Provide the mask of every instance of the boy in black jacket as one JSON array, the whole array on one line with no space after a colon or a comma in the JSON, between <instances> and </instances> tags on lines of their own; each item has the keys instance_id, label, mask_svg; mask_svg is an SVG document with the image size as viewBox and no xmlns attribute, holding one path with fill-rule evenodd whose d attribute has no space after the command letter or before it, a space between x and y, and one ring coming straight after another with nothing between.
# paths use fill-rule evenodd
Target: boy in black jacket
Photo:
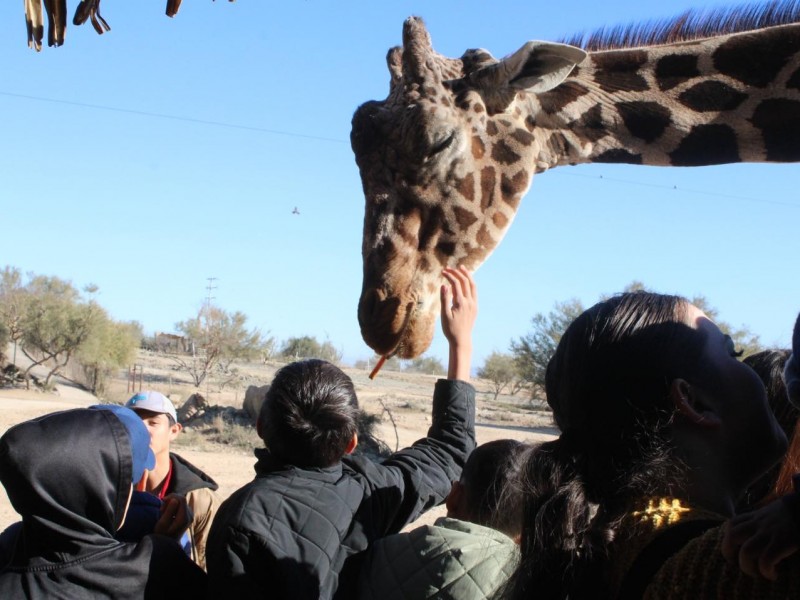
<instances>
[{"instance_id":1,"label":"boy in black jacket","mask_svg":"<svg viewBox=\"0 0 800 600\"><path fill-rule=\"evenodd\" d=\"M474 389L469 383L471 333L477 311L477 294L472 276L464 268L443 271L449 285L442 288L442 326L450 346L448 380L437 380L433 400L432 423L427 436L378 464L361 457L349 457L357 443L357 400L351 379L334 365L317 359L293 363L277 372L259 416L258 431L267 448L257 450L256 478L224 501L212 526L207 549L207 564L213 597L261 597L302 599L353 598L363 551L375 540L398 530L444 500L474 446Z\"/></svg>"}]
</instances>

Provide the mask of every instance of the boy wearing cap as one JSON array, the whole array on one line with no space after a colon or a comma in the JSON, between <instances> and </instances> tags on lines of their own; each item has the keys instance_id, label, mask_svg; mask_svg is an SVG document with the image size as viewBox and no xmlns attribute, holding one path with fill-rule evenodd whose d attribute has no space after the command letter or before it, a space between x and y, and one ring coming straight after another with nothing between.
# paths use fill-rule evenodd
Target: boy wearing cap
<instances>
[{"instance_id":1,"label":"boy wearing cap","mask_svg":"<svg viewBox=\"0 0 800 600\"><path fill-rule=\"evenodd\" d=\"M125 407L104 405L49 414L12 427L0 439L0 479L14 508L22 517L22 524L8 528L0 538L0 598L129 598L204 597L206 585L206 574L187 557L175 541L163 536L145 536L137 543L122 543L114 537L126 519L133 482L140 479L145 468L154 464L148 433L137 416ZM168 522L172 515L178 504L168 504L164 514Z\"/></svg>"},{"instance_id":2,"label":"boy wearing cap","mask_svg":"<svg viewBox=\"0 0 800 600\"><path fill-rule=\"evenodd\" d=\"M191 543L192 559L205 570L205 550L210 526L220 502L215 492L219 487L212 478L177 454L170 451L170 443L176 439L182 429L182 425L177 420L177 415L173 404L167 397L156 391L145 391L135 394L125 405L139 415L150 434L150 444L155 456L155 468L148 470L137 488L148 492L161 499L170 494L179 494L184 495L193 514L193 518L188 530Z\"/></svg>"}]
</instances>

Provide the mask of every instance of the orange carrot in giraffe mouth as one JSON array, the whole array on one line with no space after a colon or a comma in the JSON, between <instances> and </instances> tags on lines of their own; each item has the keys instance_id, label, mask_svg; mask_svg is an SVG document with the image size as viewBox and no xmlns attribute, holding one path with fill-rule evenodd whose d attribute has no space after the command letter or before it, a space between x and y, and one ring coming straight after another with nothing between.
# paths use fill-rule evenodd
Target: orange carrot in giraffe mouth
<instances>
[{"instance_id":1,"label":"orange carrot in giraffe mouth","mask_svg":"<svg viewBox=\"0 0 800 600\"><path fill-rule=\"evenodd\" d=\"M369 376L369 380L373 380L385 362L387 358L386 356L381 356L374 367Z\"/></svg>"}]
</instances>

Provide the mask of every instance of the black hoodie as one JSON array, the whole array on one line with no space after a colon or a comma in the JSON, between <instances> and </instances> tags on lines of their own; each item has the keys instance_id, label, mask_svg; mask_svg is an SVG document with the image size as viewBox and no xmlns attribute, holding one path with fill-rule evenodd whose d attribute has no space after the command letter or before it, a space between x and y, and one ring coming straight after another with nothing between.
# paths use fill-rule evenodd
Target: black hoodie
<instances>
[{"instance_id":1,"label":"black hoodie","mask_svg":"<svg viewBox=\"0 0 800 600\"><path fill-rule=\"evenodd\" d=\"M205 598L205 573L186 556L174 540L149 534L137 544L119 542L113 537L123 518L131 488L132 458L129 437L123 425L110 411L77 409L47 415L12 427L0 440L0 478L16 511L22 515L22 527L13 540L14 546L2 552L12 559L0 569L0 598L65 598L73 599L96 598L189 598Z\"/></svg>"}]
</instances>

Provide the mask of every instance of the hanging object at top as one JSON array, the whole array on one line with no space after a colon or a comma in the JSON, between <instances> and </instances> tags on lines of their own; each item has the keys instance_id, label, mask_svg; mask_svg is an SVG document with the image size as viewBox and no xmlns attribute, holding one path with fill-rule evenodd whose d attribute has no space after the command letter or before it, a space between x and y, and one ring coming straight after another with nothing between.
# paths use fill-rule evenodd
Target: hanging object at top
<instances>
[{"instance_id":1,"label":"hanging object at top","mask_svg":"<svg viewBox=\"0 0 800 600\"><path fill-rule=\"evenodd\" d=\"M28 43L28 47L41 52L44 33L44 15L47 14L48 34L48 46L54 47L63 45L65 37L67 21L67 11L66 0L44 0L44 11L41 0L24 0ZM99 13L100 0L81 0L76 9L73 20L73 25L81 25L90 20L95 31L100 35L112 29ZM176 15L180 7L182 0L167 0L166 12L167 16L172 17Z\"/></svg>"}]
</instances>

